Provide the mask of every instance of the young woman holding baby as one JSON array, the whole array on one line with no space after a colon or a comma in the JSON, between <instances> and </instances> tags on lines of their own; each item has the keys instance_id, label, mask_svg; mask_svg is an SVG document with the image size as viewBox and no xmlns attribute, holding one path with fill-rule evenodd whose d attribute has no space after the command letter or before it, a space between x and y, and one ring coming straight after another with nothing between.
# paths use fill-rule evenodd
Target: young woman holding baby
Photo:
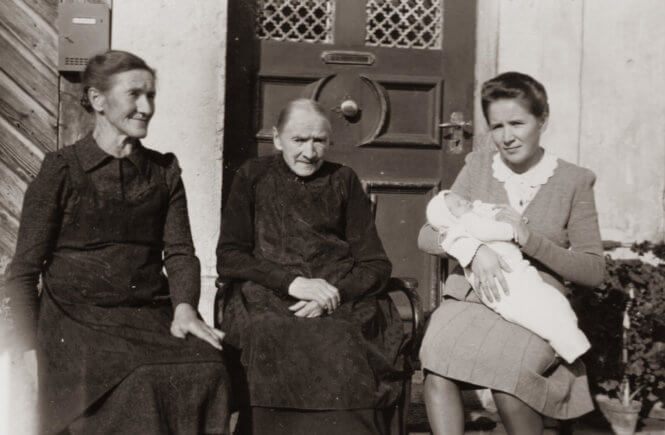
<instances>
[{"instance_id":1,"label":"young woman holding baby","mask_svg":"<svg viewBox=\"0 0 665 435\"><path fill-rule=\"evenodd\" d=\"M429 420L434 434L464 434L464 416L460 388L470 385L491 389L503 423L509 434L537 434L543 431L543 416L559 419L571 419L588 412L593 408L583 363L579 359L571 363L563 362L548 343L536 334L503 318L480 301L499 301L504 294L501 287L509 288L504 277L511 269L501 256L488 246L470 237L459 237L447 253L457 259L461 265L447 278L443 302L433 314L423 342L420 356L426 374L425 396ZM604 262L593 191L595 175L590 171L557 158L540 147L540 138L547 125L549 110L545 88L538 82L525 74L508 72L487 81L482 87L482 107L496 152L471 152L450 191L469 200L505 205L494 217L513 226L514 239L524 255L537 269L544 281L566 294L566 282L592 287L600 284L604 274ZM431 253L442 255L439 232L426 224L419 237L419 248ZM463 276L462 267L473 273L474 286Z\"/></svg>"}]
</instances>

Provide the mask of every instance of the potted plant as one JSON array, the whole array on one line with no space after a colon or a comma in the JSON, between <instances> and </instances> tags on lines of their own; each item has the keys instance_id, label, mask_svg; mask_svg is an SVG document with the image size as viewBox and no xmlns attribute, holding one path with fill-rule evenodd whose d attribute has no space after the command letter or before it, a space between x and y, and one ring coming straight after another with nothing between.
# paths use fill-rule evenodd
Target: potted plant
<instances>
[{"instance_id":1,"label":"potted plant","mask_svg":"<svg viewBox=\"0 0 665 435\"><path fill-rule=\"evenodd\" d=\"M599 408L605 408L605 403L621 404L625 408L636 407L635 402L642 403L640 415L645 417L656 403L665 401L665 264L665 244L643 243L632 247L640 255L646 252L660 261L650 263L637 259L618 259L606 258L606 276L602 285L595 289L583 288L574 289L571 300L578 314L581 329L586 333L592 344L591 350L583 357L588 373L592 393L596 396ZM598 414L585 417L586 423L593 423Z\"/></svg>"},{"instance_id":2,"label":"potted plant","mask_svg":"<svg viewBox=\"0 0 665 435\"><path fill-rule=\"evenodd\" d=\"M625 371L629 363L628 353L629 345L630 317L629 312L635 298L635 294L634 287L629 286L629 299L625 309L622 327L623 331L622 336L622 363L624 370L624 375L618 387L619 388L617 397L611 397L605 394L600 394L596 395L596 402L601 412L610 425L614 433L618 435L631 435L635 433L640 411L643 403L639 400L635 400L635 396L644 388L641 386L631 392L629 377ZM606 386L611 388L614 387L614 382L606 382Z\"/></svg>"}]
</instances>

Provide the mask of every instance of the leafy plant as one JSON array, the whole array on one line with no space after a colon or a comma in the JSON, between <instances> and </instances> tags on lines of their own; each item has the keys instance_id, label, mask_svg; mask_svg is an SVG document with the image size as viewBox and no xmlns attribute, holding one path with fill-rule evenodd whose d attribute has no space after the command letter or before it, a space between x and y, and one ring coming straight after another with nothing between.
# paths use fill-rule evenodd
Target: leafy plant
<instances>
[{"instance_id":1,"label":"leafy plant","mask_svg":"<svg viewBox=\"0 0 665 435\"><path fill-rule=\"evenodd\" d=\"M581 329L586 333L593 347L583 358L588 370L592 393L601 393L627 400L630 396L644 403L642 409L645 414L657 400L665 401L665 267L652 265L638 260L615 260L607 256L606 261L606 278L598 289L578 288L573 291L572 302L578 314ZM657 257L665 253L663 245L646 243L634 245L634 250L639 253L651 251ZM626 307L631 322L624 339L622 324ZM632 288L634 299L629 296Z\"/></svg>"}]
</instances>

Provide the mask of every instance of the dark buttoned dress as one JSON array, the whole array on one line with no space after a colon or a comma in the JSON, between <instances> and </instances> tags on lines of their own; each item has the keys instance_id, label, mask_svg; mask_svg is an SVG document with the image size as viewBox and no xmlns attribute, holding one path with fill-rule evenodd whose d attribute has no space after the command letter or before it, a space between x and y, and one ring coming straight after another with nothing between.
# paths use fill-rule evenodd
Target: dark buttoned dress
<instances>
[{"instance_id":1,"label":"dark buttoned dress","mask_svg":"<svg viewBox=\"0 0 665 435\"><path fill-rule=\"evenodd\" d=\"M228 376L220 352L197 338L177 339L169 333L174 307L183 302L197 307L200 288L200 264L194 253L187 214L185 193L176 157L137 146L127 158L119 159L106 154L89 135L76 144L46 155L40 173L26 191L15 257L9 268L8 281L12 307L25 341L38 346L42 432L103 433L180 434L225 433L227 422ZM41 294L36 291L40 275L43 283Z\"/></svg>"},{"instance_id":2,"label":"dark buttoned dress","mask_svg":"<svg viewBox=\"0 0 665 435\"><path fill-rule=\"evenodd\" d=\"M222 229L217 252L219 277L237 282L227 301L222 328L227 332L226 345L238 349L247 380L252 414L252 433L299 434L380 433L386 429L380 420L381 410L393 404L399 394L403 362L399 353L403 340L403 327L395 307L383 290L392 269L376 231L369 202L355 173L347 167L327 161L310 177L298 177L288 167L280 154L250 160L236 174L222 221ZM323 279L340 289L341 305L332 314L310 319L297 317L287 308L298 301L288 295L288 286L298 276Z\"/></svg>"}]
</instances>

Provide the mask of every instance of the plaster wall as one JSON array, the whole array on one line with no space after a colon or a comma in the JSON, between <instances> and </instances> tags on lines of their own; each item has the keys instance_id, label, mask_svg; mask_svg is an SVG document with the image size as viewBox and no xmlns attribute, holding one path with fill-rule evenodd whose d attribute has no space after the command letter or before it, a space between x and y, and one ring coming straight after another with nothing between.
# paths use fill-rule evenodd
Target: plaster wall
<instances>
[{"instance_id":1,"label":"plaster wall","mask_svg":"<svg viewBox=\"0 0 665 435\"><path fill-rule=\"evenodd\" d=\"M491 147L479 103L479 90L482 82L501 72L516 70L532 75L544 84L549 94L551 113L548 127L542 139L543 146L561 158L592 169L598 177L595 189L602 239L627 242L647 240L658 241L665 237L665 82L665 26L665 8L660 0L629 2L621 0L478 0L476 74L475 147Z\"/></svg>"},{"instance_id":2,"label":"plaster wall","mask_svg":"<svg viewBox=\"0 0 665 435\"><path fill-rule=\"evenodd\" d=\"M215 264L215 249L219 231L221 200L222 149L224 102L227 2L216 0L197 0L194 8L192 2L171 0L114 0L112 14L112 48L131 51L143 57L157 72L156 110L145 145L163 152L174 152L179 160L188 199L188 207L195 247L202 266L203 286L201 307L205 304L204 317L208 317L210 308L209 299L214 290Z\"/></svg>"}]
</instances>

